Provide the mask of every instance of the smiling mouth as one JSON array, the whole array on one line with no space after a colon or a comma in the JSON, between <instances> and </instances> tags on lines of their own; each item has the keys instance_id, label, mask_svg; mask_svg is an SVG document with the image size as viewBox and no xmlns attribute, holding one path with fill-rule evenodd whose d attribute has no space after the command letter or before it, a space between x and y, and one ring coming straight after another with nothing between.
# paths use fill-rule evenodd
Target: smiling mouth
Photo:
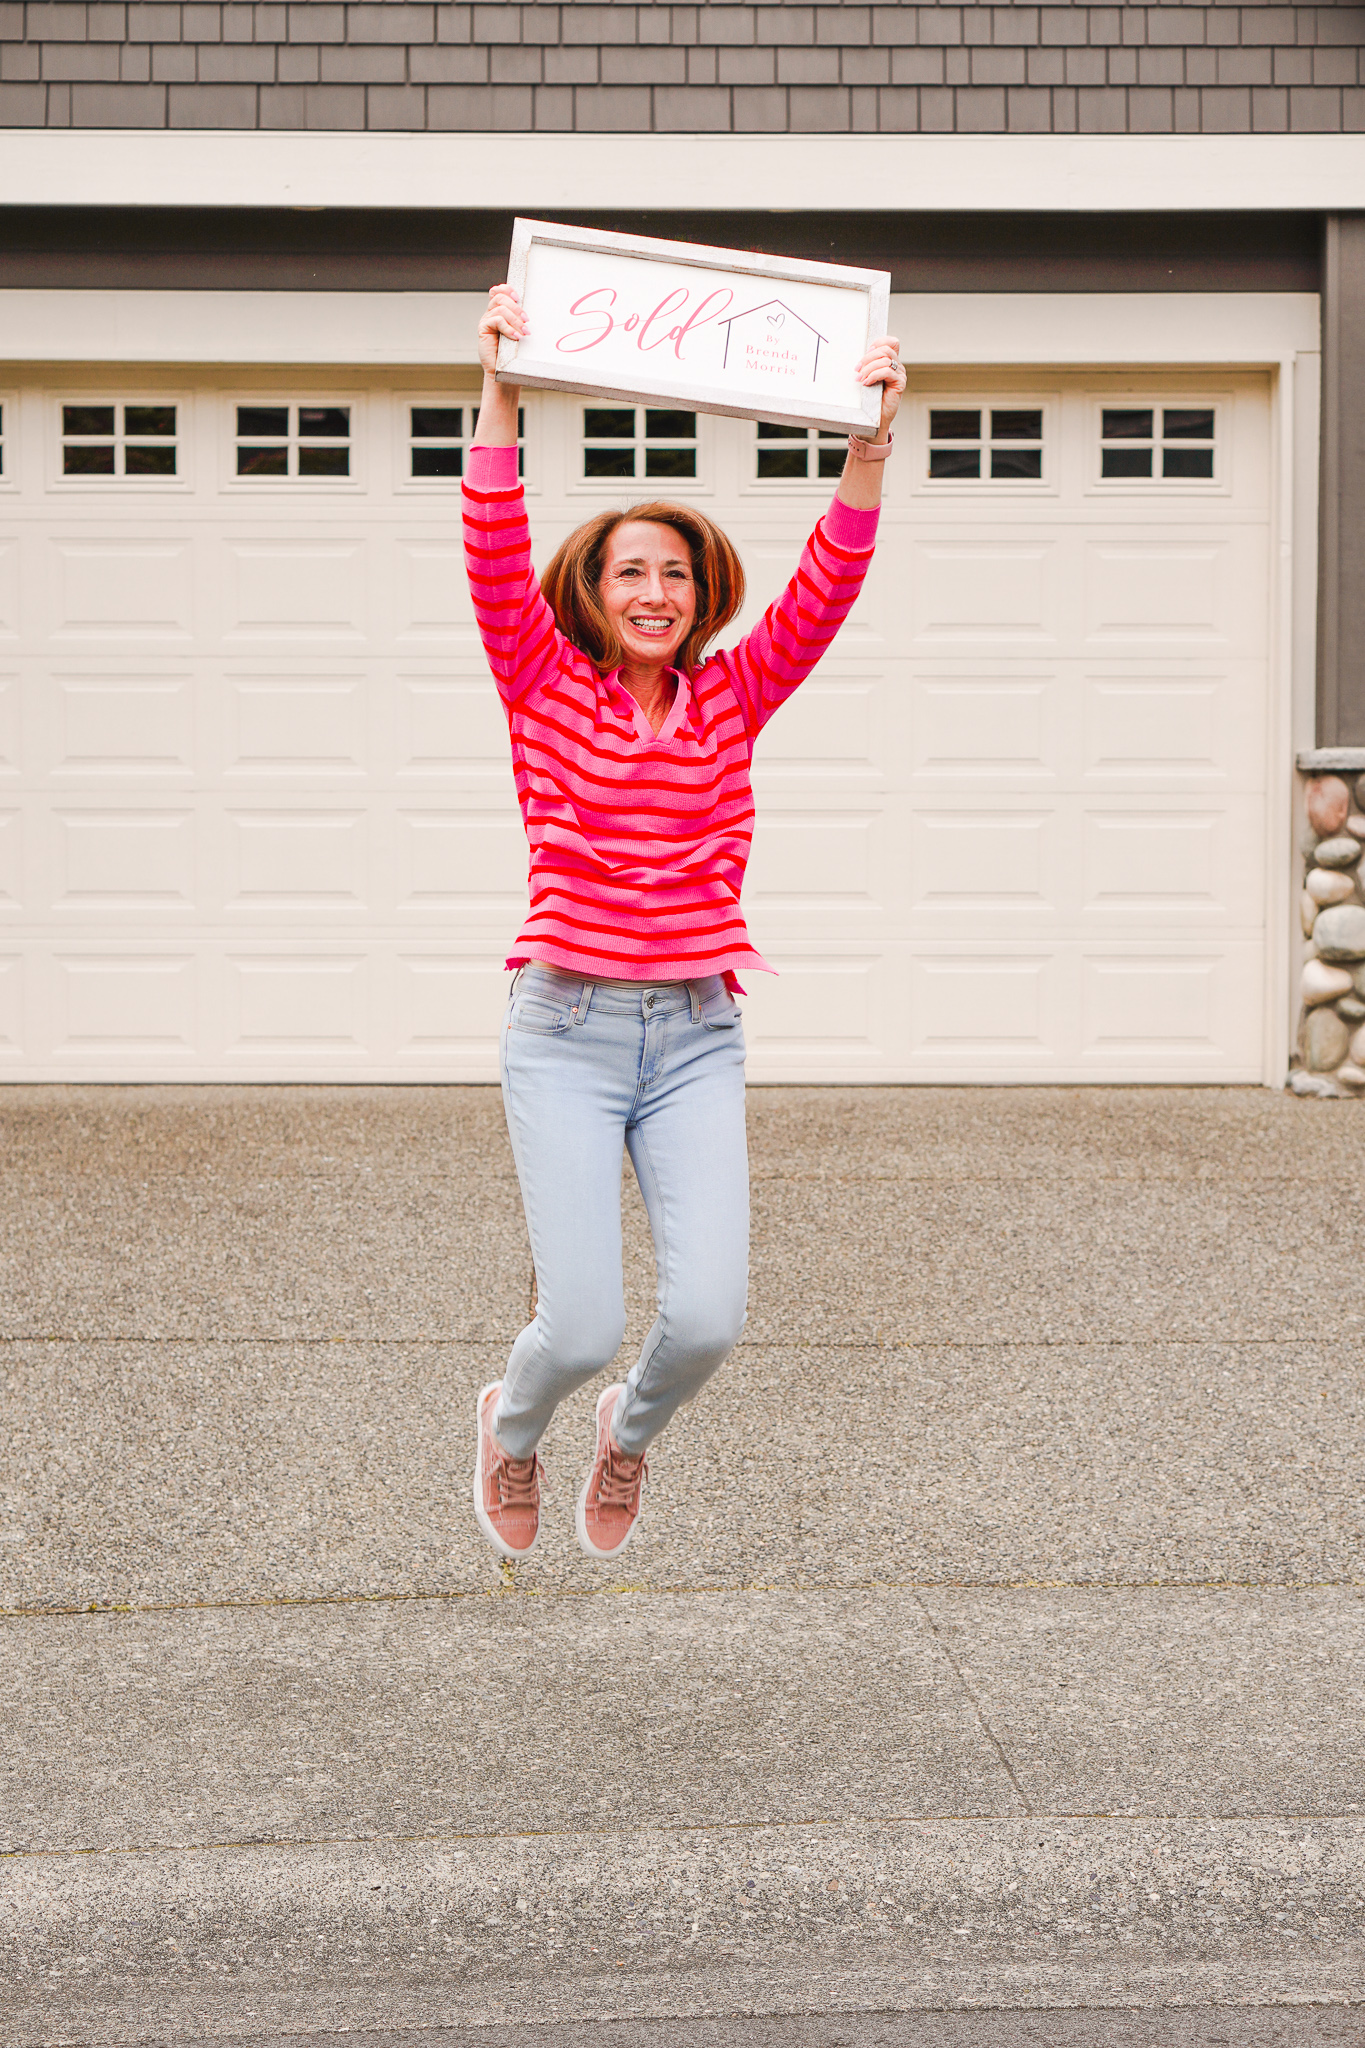
<instances>
[{"instance_id":1,"label":"smiling mouth","mask_svg":"<svg viewBox=\"0 0 1365 2048\"><path fill-rule=\"evenodd\" d=\"M651 617L629 617L627 623L635 630L649 637L661 638L667 636L674 628L676 621Z\"/></svg>"}]
</instances>

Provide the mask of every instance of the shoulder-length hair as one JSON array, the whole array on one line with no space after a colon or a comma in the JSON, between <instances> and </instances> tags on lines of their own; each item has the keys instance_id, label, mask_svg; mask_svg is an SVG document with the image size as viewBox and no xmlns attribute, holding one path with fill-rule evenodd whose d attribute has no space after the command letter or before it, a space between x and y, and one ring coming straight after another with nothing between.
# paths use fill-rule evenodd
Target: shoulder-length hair
<instances>
[{"instance_id":1,"label":"shoulder-length hair","mask_svg":"<svg viewBox=\"0 0 1365 2048\"><path fill-rule=\"evenodd\" d=\"M626 521L642 521L673 528L683 536L689 551L697 602L694 625L677 652L677 666L688 673L699 667L705 646L741 611L745 593L745 577L737 550L721 529L705 515L687 506L659 500L625 509L606 510L574 531L560 546L541 578L541 590L562 633L604 674L619 666L625 653L601 603L599 585L607 542L618 526Z\"/></svg>"}]
</instances>

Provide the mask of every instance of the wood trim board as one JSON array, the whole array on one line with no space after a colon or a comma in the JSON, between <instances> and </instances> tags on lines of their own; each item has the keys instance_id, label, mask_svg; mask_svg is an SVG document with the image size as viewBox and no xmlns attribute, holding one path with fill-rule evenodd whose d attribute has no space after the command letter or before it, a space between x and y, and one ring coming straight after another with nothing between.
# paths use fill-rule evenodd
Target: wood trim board
<instances>
[{"instance_id":1,"label":"wood trim board","mask_svg":"<svg viewBox=\"0 0 1365 2048\"><path fill-rule=\"evenodd\" d=\"M515 219L507 280L521 299L531 330L523 340L502 339L496 367L499 382L686 409L791 426L844 429L866 439L877 432L881 391L857 385L852 370L871 341L887 331L891 274L521 218Z\"/></svg>"}]
</instances>

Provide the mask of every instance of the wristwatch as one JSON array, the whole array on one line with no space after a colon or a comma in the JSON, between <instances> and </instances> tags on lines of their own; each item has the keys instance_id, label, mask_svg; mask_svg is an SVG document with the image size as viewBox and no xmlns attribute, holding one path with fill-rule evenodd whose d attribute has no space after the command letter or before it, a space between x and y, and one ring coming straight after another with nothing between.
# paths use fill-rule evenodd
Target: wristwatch
<instances>
[{"instance_id":1,"label":"wristwatch","mask_svg":"<svg viewBox=\"0 0 1365 2048\"><path fill-rule=\"evenodd\" d=\"M873 444L851 433L848 438L848 446L851 453L859 459L870 461L885 461L892 452L894 436L889 432L885 443Z\"/></svg>"}]
</instances>

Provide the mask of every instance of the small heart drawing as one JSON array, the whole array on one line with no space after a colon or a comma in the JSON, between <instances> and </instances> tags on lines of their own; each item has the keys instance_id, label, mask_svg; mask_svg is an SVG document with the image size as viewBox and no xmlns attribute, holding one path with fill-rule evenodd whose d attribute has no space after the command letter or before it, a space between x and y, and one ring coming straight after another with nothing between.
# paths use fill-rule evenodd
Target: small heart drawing
<instances>
[{"instance_id":1,"label":"small heart drawing","mask_svg":"<svg viewBox=\"0 0 1365 2048\"><path fill-rule=\"evenodd\" d=\"M776 313L771 313L767 316L768 324L776 328L780 328L784 323L785 314L780 311Z\"/></svg>"}]
</instances>

